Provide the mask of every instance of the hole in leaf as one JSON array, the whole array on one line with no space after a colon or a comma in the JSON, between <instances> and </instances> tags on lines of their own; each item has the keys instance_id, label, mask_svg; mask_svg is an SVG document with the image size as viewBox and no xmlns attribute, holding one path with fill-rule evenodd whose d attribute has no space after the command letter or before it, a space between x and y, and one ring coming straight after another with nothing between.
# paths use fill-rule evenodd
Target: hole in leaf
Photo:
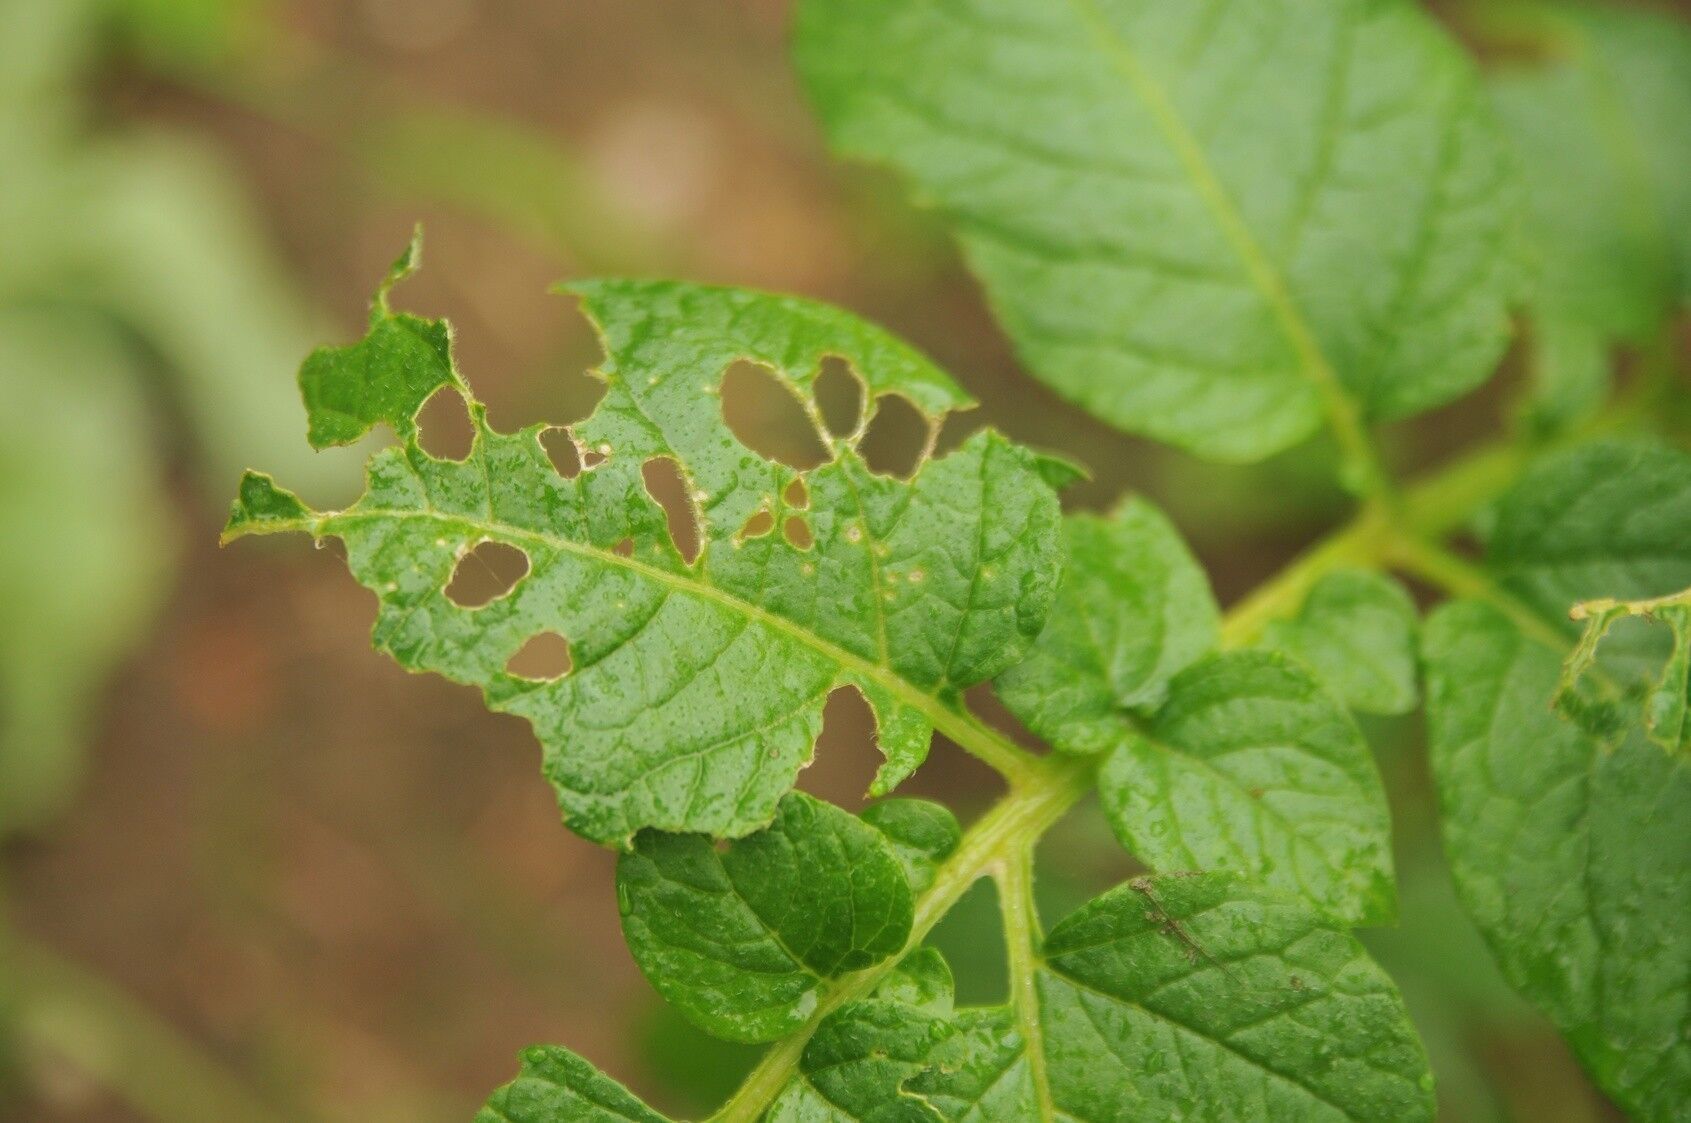
<instances>
[{"instance_id":1,"label":"hole in leaf","mask_svg":"<svg viewBox=\"0 0 1691 1123\"><path fill-rule=\"evenodd\" d=\"M523 678L538 681L550 681L563 677L572 669L573 663L568 639L556 632L546 631L532 636L508 661L505 668L507 673Z\"/></svg>"},{"instance_id":2,"label":"hole in leaf","mask_svg":"<svg viewBox=\"0 0 1691 1123\"><path fill-rule=\"evenodd\" d=\"M446 598L463 608L478 608L510 594L529 570L529 559L521 549L499 542L484 541L460 558L445 591Z\"/></svg>"},{"instance_id":3,"label":"hole in leaf","mask_svg":"<svg viewBox=\"0 0 1691 1123\"><path fill-rule=\"evenodd\" d=\"M861 422L865 395L864 384L847 361L838 356L825 356L812 390L828 434L843 439L855 434Z\"/></svg>"},{"instance_id":4,"label":"hole in leaf","mask_svg":"<svg viewBox=\"0 0 1691 1123\"><path fill-rule=\"evenodd\" d=\"M934 442L933 454L936 458L948 454L958 448L977 432L985 427L985 420L979 408L949 412L941 421L938 435Z\"/></svg>"},{"instance_id":5,"label":"hole in leaf","mask_svg":"<svg viewBox=\"0 0 1691 1123\"><path fill-rule=\"evenodd\" d=\"M672 543L689 566L697 558L700 548L699 515L686 478L676 460L670 457L653 457L642 465L642 476L647 492L664 510Z\"/></svg>"},{"instance_id":6,"label":"hole in leaf","mask_svg":"<svg viewBox=\"0 0 1691 1123\"><path fill-rule=\"evenodd\" d=\"M588 471L596 468L607 460L609 455L608 450L592 449L581 449L579 456L582 471Z\"/></svg>"},{"instance_id":7,"label":"hole in leaf","mask_svg":"<svg viewBox=\"0 0 1691 1123\"><path fill-rule=\"evenodd\" d=\"M909 400L899 395L887 394L877 400L876 411L858 445L858 451L871 470L879 474L908 479L917 469L928 450L932 433L929 421Z\"/></svg>"},{"instance_id":8,"label":"hole in leaf","mask_svg":"<svg viewBox=\"0 0 1691 1123\"><path fill-rule=\"evenodd\" d=\"M743 541L760 537L768 534L774 529L775 521L773 514L766 508L761 508L752 515L737 534L737 539Z\"/></svg>"},{"instance_id":9,"label":"hole in leaf","mask_svg":"<svg viewBox=\"0 0 1691 1123\"><path fill-rule=\"evenodd\" d=\"M828 459L828 451L820 433L794 390L763 365L743 360L731 364L723 377L721 400L724 418L733 434L744 446L768 460L781 463L801 471L812 469Z\"/></svg>"},{"instance_id":10,"label":"hole in leaf","mask_svg":"<svg viewBox=\"0 0 1691 1123\"><path fill-rule=\"evenodd\" d=\"M416 417L419 428L418 442L426 453L438 459L462 461L469 455L473 446L475 432L464 396L453 387L445 386L435 391L424 404Z\"/></svg>"},{"instance_id":11,"label":"hole in leaf","mask_svg":"<svg viewBox=\"0 0 1691 1123\"><path fill-rule=\"evenodd\" d=\"M802 478L794 478L787 486L783 493L783 501L787 506L798 509L806 509L809 505L809 496L807 486Z\"/></svg>"},{"instance_id":12,"label":"hole in leaf","mask_svg":"<svg viewBox=\"0 0 1691 1123\"><path fill-rule=\"evenodd\" d=\"M814 539L810 528L806 520L796 515L787 517L783 525L783 534L788 543L798 549L805 550L810 548L813 544Z\"/></svg>"},{"instance_id":13,"label":"hole in leaf","mask_svg":"<svg viewBox=\"0 0 1691 1123\"><path fill-rule=\"evenodd\" d=\"M883 761L874 739L874 717L869 705L855 685L834 688L828 695L823 713L823 726L816 743L814 759L799 775L797 783L802 790L854 811L862 807L873 778Z\"/></svg>"},{"instance_id":14,"label":"hole in leaf","mask_svg":"<svg viewBox=\"0 0 1691 1123\"><path fill-rule=\"evenodd\" d=\"M627 558L632 556L634 552L634 544L632 538L625 537L617 543L613 548L613 553L621 557Z\"/></svg>"},{"instance_id":15,"label":"hole in leaf","mask_svg":"<svg viewBox=\"0 0 1691 1123\"><path fill-rule=\"evenodd\" d=\"M540 442L556 472L564 479L573 480L580 474L583 466L581 452L568 429L552 427L542 430L539 436Z\"/></svg>"}]
</instances>

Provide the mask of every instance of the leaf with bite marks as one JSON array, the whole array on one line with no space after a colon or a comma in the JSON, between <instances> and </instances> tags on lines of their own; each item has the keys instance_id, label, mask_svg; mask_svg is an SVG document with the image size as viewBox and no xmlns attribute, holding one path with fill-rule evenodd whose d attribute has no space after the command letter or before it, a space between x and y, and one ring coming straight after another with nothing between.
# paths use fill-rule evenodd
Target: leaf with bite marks
<instances>
[{"instance_id":1,"label":"leaf with bite marks","mask_svg":"<svg viewBox=\"0 0 1691 1123\"><path fill-rule=\"evenodd\" d=\"M450 332L438 321L418 321L388 309L386 289L377 297L370 334L359 345L314 355L301 376L312 408L313 441L351 441L379 422L399 433L399 445L372 456L366 494L343 512L313 512L262 475L248 475L225 536L299 530L342 538L354 577L379 596L376 646L410 669L432 671L481 688L491 708L529 719L568 825L593 840L624 845L643 828L744 836L769 821L799 768L808 762L831 690L854 685L875 711L886 762L874 785L883 794L922 762L934 725L956 718L962 690L1015 663L1041 629L1061 568L1060 516L1046 461L989 430L921 466L908 481L869 471L855 447L860 434L826 439L811 392L825 357L842 356L853 366L870 397L898 393L920 412L930 428L969 399L929 361L898 340L832 308L798 299L668 282L598 281L573 286L607 351L599 372L607 391L594 414L571 429L583 468L563 478L539 442L544 425L506 434L491 427L449 355ZM726 369L743 358L771 369L815 422L831 458L805 473L755 454L735 437L718 401ZM464 555L490 541L521 552L527 569L504 594L474 609L455 602L445 591ZM415 411L435 390L464 394L475 430L474 446L461 462L425 453L418 442ZM687 487L702 546L690 563L671 539L665 508L646 490L645 465L673 460ZM553 633L569 643L570 670L552 680L509 673L506 663L538 633ZM809 540L740 533L758 512L804 520Z\"/></svg>"}]
</instances>

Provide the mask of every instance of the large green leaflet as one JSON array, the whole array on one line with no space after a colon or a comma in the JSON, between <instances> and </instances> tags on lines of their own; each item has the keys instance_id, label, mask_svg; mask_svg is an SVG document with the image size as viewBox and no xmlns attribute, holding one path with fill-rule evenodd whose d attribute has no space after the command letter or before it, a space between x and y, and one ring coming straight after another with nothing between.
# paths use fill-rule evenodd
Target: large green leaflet
<instances>
[{"instance_id":1,"label":"large green leaflet","mask_svg":"<svg viewBox=\"0 0 1691 1123\"><path fill-rule=\"evenodd\" d=\"M832 141L841 152L890 165L951 221L1002 322L1034 373L1111 423L1220 459L1257 459L1306 437L1326 414L1402 417L1450 400L1486 379L1510 332L1505 309L1517 286L1512 244L1513 170L1471 66L1425 13L1407 0L1201 0L805 0L797 9L796 60Z\"/></svg>"},{"instance_id":2,"label":"large green leaflet","mask_svg":"<svg viewBox=\"0 0 1691 1123\"><path fill-rule=\"evenodd\" d=\"M1533 621L1563 619L1571 602L1602 596L1641 597L1675 592L1691 582L1691 456L1654 445L1597 444L1555 456L1534 469L1500 505L1487 558L1504 583L1527 602L1513 611L1473 601L1443 607L1429 622L1426 649L1430 745L1443 813L1446 847L1460 894L1511 982L1554 1019L1599 1084L1636 1118L1649 1121L1680 1119L1691 1092L1691 927L1691 757L1646 737L1643 706L1612 697L1637 690L1641 656L1603 659L1573 687L1586 703L1551 708L1574 637Z\"/></svg>"},{"instance_id":3,"label":"large green leaflet","mask_svg":"<svg viewBox=\"0 0 1691 1123\"><path fill-rule=\"evenodd\" d=\"M365 495L347 511L315 514L259 474L244 479L227 535L297 531L344 539L353 575L380 597L374 642L404 665L480 686L492 707L528 718L545 746L545 766L571 828L594 840L624 844L641 828L740 836L766 823L811 753L828 693L854 684L873 706L887 763L875 785L884 792L923 760L934 721L946 718L959 691L1010 666L1041 627L1060 571L1059 513L1045 461L988 430L904 480L871 473L853 447L864 429L833 443L833 459L803 475L805 496L794 496L800 472L750 451L733 436L717 399L727 367L744 358L767 365L817 417L810 391L825 356L844 356L858 371L871 398L897 391L933 421L968 400L945 375L905 345L841 312L795 299L673 283L601 282L572 287L604 338L606 395L592 416L571 429L585 467L569 479L552 466L535 425L512 435L493 430L452 364L447 326L390 311L386 291L415 264L408 252L380 292L364 342L314 355L301 370L316 444L346 442L385 422L402 440L371 458ZM505 595L477 609L460 606L443 591L463 555L484 540L516 547L527 557L527 574ZM462 462L433 458L419 446L414 416L427 397L444 386L467 396L478 436ZM642 468L652 459L672 458L690 489L704 550L690 565L672 541L662 506L647 492ZM529 639L548 631L569 641L573 670L554 680L523 679L505 667ZM758 515L806 520L813 543L802 549L777 532L753 536Z\"/></svg>"},{"instance_id":4,"label":"large green leaflet","mask_svg":"<svg viewBox=\"0 0 1691 1123\"><path fill-rule=\"evenodd\" d=\"M1379 923L1394 916L1388 811L1376 766L1356 725L1335 696L1303 665L1277 653L1213 653L1220 639L1214 600L1202 571L1169 522L1143 501L1131 501L1106 519L1080 514L1065 521L1070 556L1050 621L1025 660L999 678L1000 697L1019 718L1060 752L1106 755L1098 780L1103 806L1124 846L1157 870L1232 870L1304 898L1347 923Z\"/></svg>"}]
</instances>

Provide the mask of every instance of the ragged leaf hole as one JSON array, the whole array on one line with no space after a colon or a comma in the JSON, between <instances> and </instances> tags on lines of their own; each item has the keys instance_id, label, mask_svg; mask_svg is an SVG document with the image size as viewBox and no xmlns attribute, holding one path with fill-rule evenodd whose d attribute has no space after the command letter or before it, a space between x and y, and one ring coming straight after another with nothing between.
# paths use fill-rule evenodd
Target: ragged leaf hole
<instances>
[{"instance_id":1,"label":"ragged leaf hole","mask_svg":"<svg viewBox=\"0 0 1691 1123\"><path fill-rule=\"evenodd\" d=\"M539 438L541 445L557 474L567 480L574 480L584 468L583 454L570 431L564 428L550 427L541 431Z\"/></svg>"},{"instance_id":2,"label":"ragged leaf hole","mask_svg":"<svg viewBox=\"0 0 1691 1123\"><path fill-rule=\"evenodd\" d=\"M642 465L642 478L647 492L664 511L671 540L677 551L690 566L697 559L701 547L700 514L688 481L678 462L673 457L652 457Z\"/></svg>"},{"instance_id":3,"label":"ragged leaf hole","mask_svg":"<svg viewBox=\"0 0 1691 1123\"><path fill-rule=\"evenodd\" d=\"M561 678L572 670L573 662L569 643L566 637L554 631L543 631L529 638L507 662L505 669L508 674L535 681L551 681Z\"/></svg>"},{"instance_id":4,"label":"ragged leaf hole","mask_svg":"<svg viewBox=\"0 0 1691 1123\"><path fill-rule=\"evenodd\" d=\"M765 365L741 360L730 365L724 375L720 397L724 420L740 444L768 460L802 471L813 469L830 458L827 445L796 391Z\"/></svg>"},{"instance_id":5,"label":"ragged leaf hole","mask_svg":"<svg viewBox=\"0 0 1691 1123\"><path fill-rule=\"evenodd\" d=\"M864 401L866 396L863 382L844 358L832 355L824 357L813 387L813 394L827 432L837 439L846 439L856 434L862 422Z\"/></svg>"},{"instance_id":6,"label":"ragged leaf hole","mask_svg":"<svg viewBox=\"0 0 1691 1123\"><path fill-rule=\"evenodd\" d=\"M475 428L471 420L467 403L461 393L454 387L442 386L429 397L417 414L418 442L425 452L438 459L461 462L469 456L474 444Z\"/></svg>"},{"instance_id":7,"label":"ragged leaf hole","mask_svg":"<svg viewBox=\"0 0 1691 1123\"><path fill-rule=\"evenodd\" d=\"M905 396L887 394L877 399L875 411L857 447L859 453L872 472L902 479L911 478L930 451L934 434L931 422Z\"/></svg>"},{"instance_id":8,"label":"ragged leaf hole","mask_svg":"<svg viewBox=\"0 0 1691 1123\"><path fill-rule=\"evenodd\" d=\"M809 550L814 543L814 537L807 521L798 515L788 516L783 525L783 535L788 544L799 550Z\"/></svg>"},{"instance_id":9,"label":"ragged leaf hole","mask_svg":"<svg viewBox=\"0 0 1691 1123\"><path fill-rule=\"evenodd\" d=\"M514 546L485 539L460 557L444 592L448 599L462 608L479 608L510 594L529 571L529 559L525 552Z\"/></svg>"},{"instance_id":10,"label":"ragged leaf hole","mask_svg":"<svg viewBox=\"0 0 1691 1123\"><path fill-rule=\"evenodd\" d=\"M802 477L795 477L787 486L783 493L783 502L789 507L802 510L808 508L810 499L807 485Z\"/></svg>"},{"instance_id":11,"label":"ragged leaf hole","mask_svg":"<svg viewBox=\"0 0 1691 1123\"><path fill-rule=\"evenodd\" d=\"M634 544L632 538L626 537L615 544L612 551L616 556L626 558L632 557L634 550Z\"/></svg>"}]
</instances>

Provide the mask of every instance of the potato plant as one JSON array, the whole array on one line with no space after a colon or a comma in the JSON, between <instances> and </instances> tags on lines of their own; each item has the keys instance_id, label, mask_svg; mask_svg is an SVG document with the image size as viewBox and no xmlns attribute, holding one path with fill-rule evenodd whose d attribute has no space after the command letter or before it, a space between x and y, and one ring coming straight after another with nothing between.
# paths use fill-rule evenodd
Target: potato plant
<instances>
[{"instance_id":1,"label":"potato plant","mask_svg":"<svg viewBox=\"0 0 1691 1123\"><path fill-rule=\"evenodd\" d=\"M379 598L373 643L403 666L478 687L490 708L529 720L568 829L618 851L617 902L631 955L662 997L711 1035L769 1046L716 1123L1432 1119L1435 1078L1396 987L1351 932L1397 916L1390 819L1379 773L1354 714L1424 712L1447 853L1463 903L1509 981L1553 1020L1599 1086L1636 1120L1685 1120L1691 1089L1691 482L1674 320L1691 288L1691 35L1670 17L1591 6L1485 8L1468 14L1476 42L1535 43L1484 72L1425 10L1397 0L799 0L793 32L798 72L839 152L887 166L948 224L1030 373L1111 424L1211 459L1252 462L1311 439L1327 440L1354 516L1227 612L1173 523L1143 498L1065 515L1058 496L1082 470L986 428L903 477L872 470L859 445L880 403L903 397L933 432L969 395L913 347L842 310L798 298L674 281L600 280L565 285L600 335L604 397L584 422L498 431L455 364L450 326L394 309L391 289L419 264L415 241L378 290L363 340L312 354L299 374L314 447L348 444L385 425L398 441L370 458L365 495L343 511L315 511L262 473L243 479L225 537L291 532L341 539L353 577ZM1523 322L1532 383L1503 436L1407 481L1381 449L1381 426L1455 401L1492 377ZM536 1045L482 1112L488 1123L659 1123L662 1117L574 1052ZM1034 843L1078 801L1094 793L1122 845L1148 870L1049 924L1033 904ZM861 815L796 791L830 694L845 687L868 701L883 762ZM946 961L925 938L980 878L997 882L1010 984L1002 1006L959 1007ZM826 455L801 468L751 449L723 415L724 372L750 361L799 404ZM1004 776L1005 795L966 828L941 804L896 795L939 733ZM497 599L462 604L450 587L465 556L490 542L520 553L523 575ZM464 397L476 437L461 461L425 452L415 417L442 390ZM817 399L822 372L843 360L861 387L858 416L831 428ZM1030 752L969 708L964 692L984 682L1046 749ZM685 510L665 509L649 485L655 465L685 481ZM547 674L523 661L537 643L568 654Z\"/></svg>"}]
</instances>

